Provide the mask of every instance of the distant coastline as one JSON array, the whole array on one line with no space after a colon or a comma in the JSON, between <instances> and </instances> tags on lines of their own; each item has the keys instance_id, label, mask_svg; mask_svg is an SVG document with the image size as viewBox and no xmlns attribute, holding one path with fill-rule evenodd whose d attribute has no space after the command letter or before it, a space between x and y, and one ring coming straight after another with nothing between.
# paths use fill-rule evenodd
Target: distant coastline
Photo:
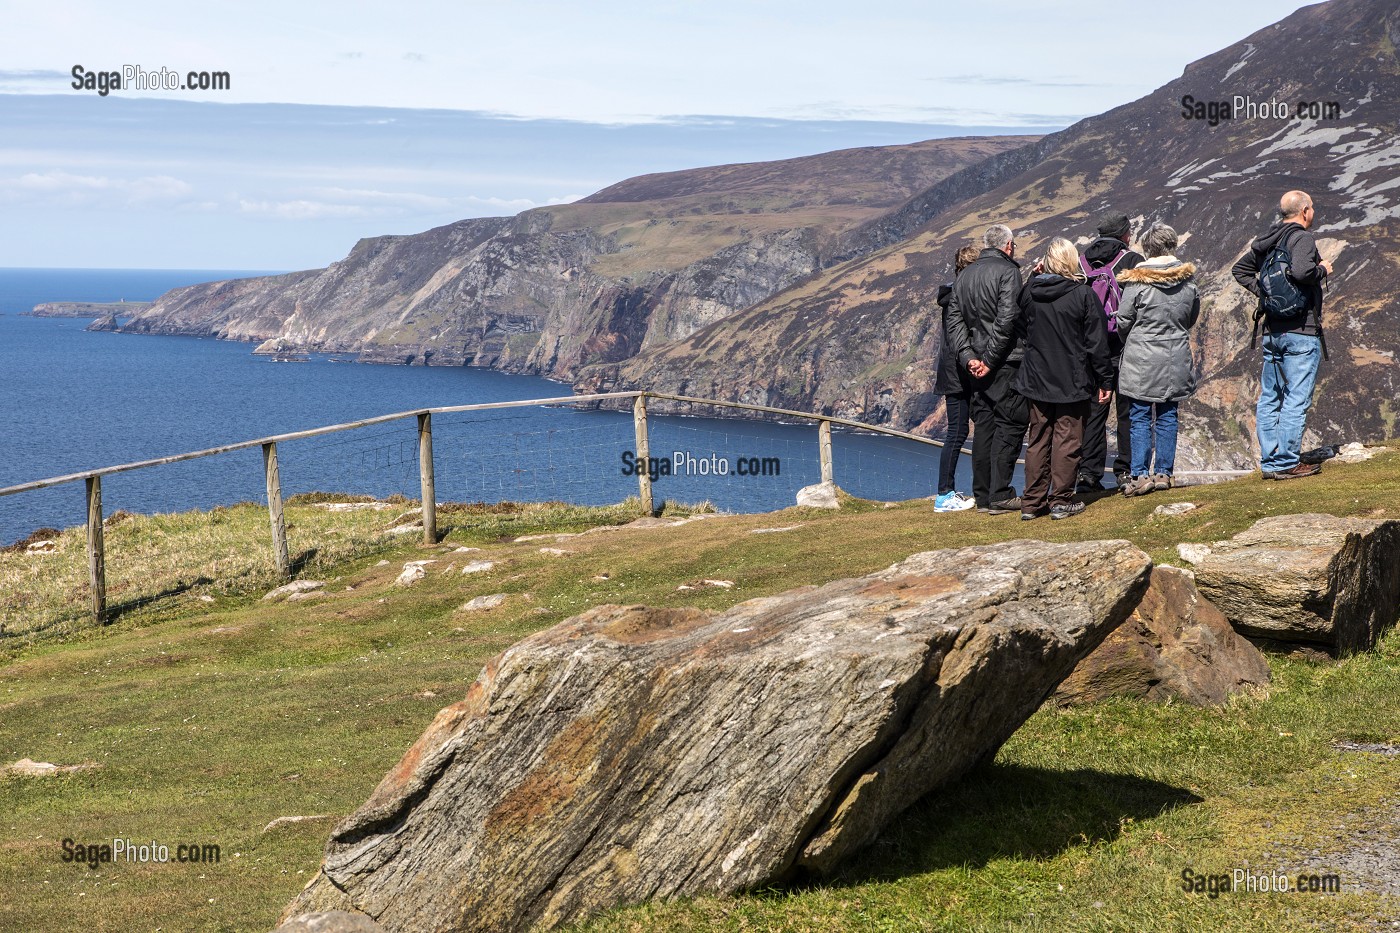
<instances>
[{"instance_id":1,"label":"distant coastline","mask_svg":"<svg viewBox=\"0 0 1400 933\"><path fill-rule=\"evenodd\" d=\"M114 302L96 302L66 301L44 302L35 305L30 311L20 312L24 316L60 318L84 318L97 319L112 316L132 314L152 307L153 301L128 301L122 300Z\"/></svg>"}]
</instances>

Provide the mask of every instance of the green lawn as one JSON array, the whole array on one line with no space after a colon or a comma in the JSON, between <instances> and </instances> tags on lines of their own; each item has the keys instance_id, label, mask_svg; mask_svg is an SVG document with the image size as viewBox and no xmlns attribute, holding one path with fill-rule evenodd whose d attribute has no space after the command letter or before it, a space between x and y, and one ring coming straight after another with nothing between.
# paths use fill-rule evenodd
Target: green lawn
<instances>
[{"instance_id":1,"label":"green lawn","mask_svg":"<svg viewBox=\"0 0 1400 933\"><path fill-rule=\"evenodd\" d=\"M66 624L15 635L25 612L15 611L0 668L0 763L22 758L98 766L48 778L0 777L0 930L265 930L314 872L333 821L357 807L439 709L460 697L487 658L528 633L605 602L722 608L744 599L881 568L916 551L1031 536L1052 540L1127 538L1160 560L1174 560L1174 544L1229 536L1264 515L1306 511L1399 517L1400 455L1287 484L1248 480L1127 500L1108 498L1070 522L1021 524L1014 516L936 515L930 502L710 518L668 528L623 530L516 544L510 537L550 529L574 532L634 516L635 502L607 509L443 510L448 537L437 550L383 532L396 511L329 526L335 546L293 533L293 549L320 548L303 575L327 581L326 596L299 603L262 603L266 513L250 505L224 511L233 551L251 563L234 578L214 580L150 557L134 587L169 592L168 573L188 584L175 595L130 607L102 631ZM1377 652L1326 664L1274 658L1271 690L1217 710L1118 701L1034 715L988 767L922 804L834 880L784 890L629 908L595 920L586 930L1216 930L1377 929L1400 913L1395 900L1348 890L1341 894L1188 894L1180 890L1181 871L1308 870L1305 857L1350 845L1340 826L1367 814L1400 812L1398 759L1333 749L1337 740L1400 742L1400 635L1392 632ZM107 864L95 869L61 861L64 840L219 844L218 864ZM161 547L196 555L212 516L161 516ZM405 560L431 558L429 577L411 588L392 586ZM504 606L485 614L456 611L467 598L508 593ZM1184 517L1151 519L1154 506L1183 499L1202 505ZM321 519L299 504L288 518L305 535ZM0 554L0 575L48 558ZM497 561L490 571L463 576L457 571L471 558ZM277 817L330 815L263 831ZM735 581L735 587L676 588L709 578ZM753 536L752 529L796 525L798 530Z\"/></svg>"}]
</instances>

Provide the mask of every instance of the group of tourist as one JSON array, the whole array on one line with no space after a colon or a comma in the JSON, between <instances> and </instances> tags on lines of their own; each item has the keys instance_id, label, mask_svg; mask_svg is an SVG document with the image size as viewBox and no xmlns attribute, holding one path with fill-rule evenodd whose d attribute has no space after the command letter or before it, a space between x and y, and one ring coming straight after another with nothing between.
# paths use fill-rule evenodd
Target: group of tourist
<instances>
[{"instance_id":1,"label":"group of tourist","mask_svg":"<svg viewBox=\"0 0 1400 933\"><path fill-rule=\"evenodd\" d=\"M1121 494L1139 496L1173 486L1180 403L1194 393L1196 368L1188 335L1201 314L1195 264L1175 256L1181 239L1171 226L1157 221L1141 233L1138 252L1132 248L1132 227L1127 215L1111 211L1098 223L1097 236L1081 254L1067 238L1055 237L1024 278L1012 229L999 223L986 229L981 250L968 246L956 252L954 281L939 290L944 335L934 390L945 397L947 427L935 504L936 511L978 510L989 514L1020 513L1022 520L1068 518L1086 507L1076 493L1103 492L1109 410L1116 416L1117 451L1112 467ZM1255 336L1263 329L1263 366L1256 422L1263 477L1281 480L1317 474L1321 466L1300 460L1302 435L1320 360L1326 355L1321 326L1322 284L1333 268L1321 258L1311 232L1315 212L1309 195L1295 190L1282 197L1275 226L1255 240L1231 272L1256 297ZM957 457L972 425L972 496L956 491ZM1011 480L1024 441L1025 489L1017 496Z\"/></svg>"}]
</instances>

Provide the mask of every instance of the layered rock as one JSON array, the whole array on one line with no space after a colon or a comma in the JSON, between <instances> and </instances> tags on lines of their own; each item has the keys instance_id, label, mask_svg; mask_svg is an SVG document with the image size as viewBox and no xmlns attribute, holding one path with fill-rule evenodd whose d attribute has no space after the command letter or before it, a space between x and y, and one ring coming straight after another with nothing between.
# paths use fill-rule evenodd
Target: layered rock
<instances>
[{"instance_id":1,"label":"layered rock","mask_svg":"<svg viewBox=\"0 0 1400 933\"><path fill-rule=\"evenodd\" d=\"M360 809L335 828L319 875L288 909L288 916L330 908L363 912L391 931L548 929L617 905L659 897L745 890L831 869L874 837L906 807L990 757L1092 648L1128 615L1146 588L1151 560L1126 542L1057 545L1025 541L916 555L878 573L749 601L718 615L696 610L601 606L522 641L489 663L464 700L444 710Z\"/></svg>"},{"instance_id":2,"label":"layered rock","mask_svg":"<svg viewBox=\"0 0 1400 933\"><path fill-rule=\"evenodd\" d=\"M1085 703L1116 696L1185 702L1200 706L1220 705L1239 690L1269 684L1270 674L1266 660L1248 640L1236 633L1223 614L1199 594L1191 573L1162 565L1152 570L1151 585L1127 621L1081 662L1055 692L1055 701L1062 705Z\"/></svg>"},{"instance_id":3,"label":"layered rock","mask_svg":"<svg viewBox=\"0 0 1400 933\"><path fill-rule=\"evenodd\" d=\"M1269 646L1317 648L1335 656L1368 649L1395 622L1400 609L1400 522L1338 517L1324 514L1303 514L1263 518L1247 530L1194 556L1198 589L1223 612L1238 631Z\"/></svg>"},{"instance_id":4,"label":"layered rock","mask_svg":"<svg viewBox=\"0 0 1400 933\"><path fill-rule=\"evenodd\" d=\"M568 379L585 366L623 361L648 346L671 342L784 290L834 261L830 254L836 237L901 205L907 199L960 169L1033 141L1033 136L933 140L906 145L852 149L781 161L712 167L631 178L574 203L535 209L511 218L468 219L414 235L362 239L345 259L324 269L198 285L172 290L121 327L135 333L182 333L261 342L278 337L288 349L356 353L365 362L489 367Z\"/></svg>"}]
</instances>

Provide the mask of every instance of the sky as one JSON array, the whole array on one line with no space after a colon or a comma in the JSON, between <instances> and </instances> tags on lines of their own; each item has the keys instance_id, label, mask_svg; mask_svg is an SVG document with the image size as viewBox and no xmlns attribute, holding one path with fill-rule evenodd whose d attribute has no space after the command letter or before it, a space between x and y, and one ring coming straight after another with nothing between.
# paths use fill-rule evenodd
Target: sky
<instances>
[{"instance_id":1,"label":"sky","mask_svg":"<svg viewBox=\"0 0 1400 933\"><path fill-rule=\"evenodd\" d=\"M501 215L577 198L632 175L954 135L1047 132L1138 98L1180 75L1186 64L1235 42L1307 4L1287 0L1177 0L1169 17L1144 11L1154 39L1141 41L1131 3L1104 8L1125 39L1091 28L1078 7L1051 16L1046 5L1018 0L987 4L888 1L880 4L779 0L544 2L247 2L215 6L176 2L39 4L0 1L0 266L237 269L317 268L343 257L360 237L415 232L466 217ZM79 65L84 75L135 68L144 73L227 73L228 88L204 90L72 88Z\"/></svg>"}]
</instances>

